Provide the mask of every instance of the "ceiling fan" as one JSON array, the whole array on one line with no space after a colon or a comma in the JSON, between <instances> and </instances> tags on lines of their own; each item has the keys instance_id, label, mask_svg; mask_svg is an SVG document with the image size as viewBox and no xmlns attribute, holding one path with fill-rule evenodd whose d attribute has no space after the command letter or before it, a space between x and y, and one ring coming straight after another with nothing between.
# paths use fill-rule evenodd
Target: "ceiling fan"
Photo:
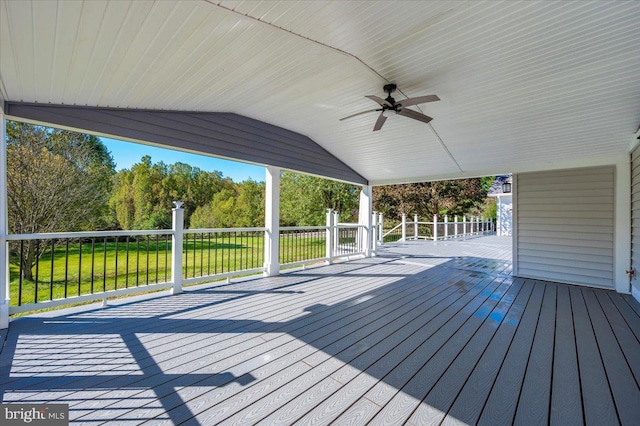
<instances>
[{"instance_id":1,"label":"ceiling fan","mask_svg":"<svg viewBox=\"0 0 640 426\"><path fill-rule=\"evenodd\" d=\"M432 118L416 111L408 109L406 107L428 102L439 101L439 97L435 95L431 95L409 98L397 101L390 95L397 90L396 84L385 84L382 89L388 94L386 100L374 95L365 96L379 104L381 108L374 109L365 111L342 118L341 121L364 114L376 111L381 112L374 126L374 131L380 130L388 117L395 114L411 118L426 123L430 122Z\"/></svg>"}]
</instances>

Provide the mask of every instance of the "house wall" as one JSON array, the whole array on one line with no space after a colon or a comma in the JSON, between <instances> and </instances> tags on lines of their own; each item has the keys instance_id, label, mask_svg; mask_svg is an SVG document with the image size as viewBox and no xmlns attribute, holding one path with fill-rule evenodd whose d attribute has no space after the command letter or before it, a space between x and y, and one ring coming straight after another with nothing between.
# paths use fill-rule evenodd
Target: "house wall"
<instances>
[{"instance_id":1,"label":"house wall","mask_svg":"<svg viewBox=\"0 0 640 426\"><path fill-rule=\"evenodd\" d=\"M517 208L516 221L517 242L514 252L518 276L612 289L616 288L614 269L615 237L617 231L615 227L616 209L616 166L602 166L576 169L525 173L517 175L516 203Z\"/></svg>"}]
</instances>

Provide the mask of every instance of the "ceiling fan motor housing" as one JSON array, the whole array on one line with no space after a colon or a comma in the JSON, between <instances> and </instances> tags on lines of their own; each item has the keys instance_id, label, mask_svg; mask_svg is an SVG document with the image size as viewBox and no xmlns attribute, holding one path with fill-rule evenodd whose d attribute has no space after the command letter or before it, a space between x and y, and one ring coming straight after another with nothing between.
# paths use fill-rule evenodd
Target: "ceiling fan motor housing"
<instances>
[{"instance_id":1,"label":"ceiling fan motor housing","mask_svg":"<svg viewBox=\"0 0 640 426\"><path fill-rule=\"evenodd\" d=\"M383 86L384 93L385 92L389 94L394 93L397 88L396 84L387 84Z\"/></svg>"}]
</instances>

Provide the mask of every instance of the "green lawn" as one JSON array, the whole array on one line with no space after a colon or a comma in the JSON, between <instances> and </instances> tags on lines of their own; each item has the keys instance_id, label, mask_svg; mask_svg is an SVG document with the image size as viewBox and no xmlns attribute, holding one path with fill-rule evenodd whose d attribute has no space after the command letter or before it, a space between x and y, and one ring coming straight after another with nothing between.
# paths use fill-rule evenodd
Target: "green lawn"
<instances>
[{"instance_id":1,"label":"green lawn","mask_svg":"<svg viewBox=\"0 0 640 426\"><path fill-rule=\"evenodd\" d=\"M34 281L20 280L19 267L13 263L10 267L10 291L11 305L26 304L111 290L171 281L171 239L151 237L132 238L127 242L121 238L117 243L113 237L106 242L99 238L82 242L56 243L52 254L50 245L45 248L39 262L32 269ZM264 258L264 234L231 233L227 234L187 234L183 246L183 278L188 278L219 274L263 267ZM281 249L280 262L285 263L324 257L325 243L324 234L281 237L280 245ZM37 286L35 279L37 271Z\"/></svg>"}]
</instances>

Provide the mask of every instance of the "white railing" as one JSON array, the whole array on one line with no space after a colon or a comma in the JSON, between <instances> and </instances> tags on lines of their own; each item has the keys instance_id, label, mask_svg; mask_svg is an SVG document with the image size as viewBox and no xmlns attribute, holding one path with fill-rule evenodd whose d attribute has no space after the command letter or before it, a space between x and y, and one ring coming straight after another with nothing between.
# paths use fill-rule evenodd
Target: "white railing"
<instances>
[{"instance_id":1,"label":"white railing","mask_svg":"<svg viewBox=\"0 0 640 426\"><path fill-rule=\"evenodd\" d=\"M235 228L183 229L183 209L178 205L172 211L172 229L161 230L108 231L28 234L13 234L6 236L13 260L21 266L12 270L9 295L9 314L101 299L105 306L108 298L168 288L175 294L182 292L183 286L201 282L247 275L266 273L269 265L265 253L271 251L267 228ZM365 255L368 230L365 225L338 223L338 213L330 210L327 214L327 225L321 226L280 227L277 242L277 257L271 261L289 267L325 262L331 263L337 259ZM29 267L29 274L22 274Z\"/></svg>"},{"instance_id":2,"label":"white railing","mask_svg":"<svg viewBox=\"0 0 640 426\"><path fill-rule=\"evenodd\" d=\"M281 266L288 267L303 266L313 263L328 262L331 254L327 253L326 238L328 226L289 226L280 228L279 262Z\"/></svg>"},{"instance_id":3,"label":"white railing","mask_svg":"<svg viewBox=\"0 0 640 426\"><path fill-rule=\"evenodd\" d=\"M9 284L9 315L30 310L100 299L105 303L107 298L173 287L172 266L173 229L136 231L74 232L69 233L11 234L7 236L10 255L17 264ZM29 274L23 273L28 268Z\"/></svg>"},{"instance_id":4,"label":"white railing","mask_svg":"<svg viewBox=\"0 0 640 426\"><path fill-rule=\"evenodd\" d=\"M335 228L336 237L334 240L333 257L345 257L348 259L354 256L364 255L366 253L365 246L365 235L368 231L366 226L355 223L339 223Z\"/></svg>"},{"instance_id":5,"label":"white railing","mask_svg":"<svg viewBox=\"0 0 640 426\"><path fill-rule=\"evenodd\" d=\"M437 215L434 216L432 221L420 221L416 214L413 221L407 221L407 216L403 214L401 223L396 225L388 231L380 233L381 237L378 241L379 244L385 242L395 241L424 240L432 240L434 241L467 237L493 232L495 231L495 225L492 219L473 216L469 217L465 216L461 218L454 216L452 221L446 214L440 221ZM381 214L379 220L382 225L383 219Z\"/></svg>"},{"instance_id":6,"label":"white railing","mask_svg":"<svg viewBox=\"0 0 640 426\"><path fill-rule=\"evenodd\" d=\"M246 275L264 272L264 235L267 228L227 228L193 229L183 230L182 263L175 268L182 271L182 284L191 284L223 278L229 279L240 274Z\"/></svg>"}]
</instances>

